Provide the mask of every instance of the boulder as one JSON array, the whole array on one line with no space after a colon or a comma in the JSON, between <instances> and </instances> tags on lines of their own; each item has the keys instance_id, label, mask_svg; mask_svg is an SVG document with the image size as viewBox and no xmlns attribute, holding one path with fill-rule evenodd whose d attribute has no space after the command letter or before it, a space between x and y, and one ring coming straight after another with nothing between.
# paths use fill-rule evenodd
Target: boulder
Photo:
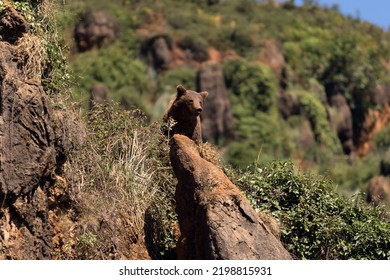
<instances>
[{"instance_id":1,"label":"boulder","mask_svg":"<svg viewBox=\"0 0 390 280\"><path fill-rule=\"evenodd\" d=\"M156 35L147 40L142 48L143 54L147 56L149 64L158 72L165 70L169 68L172 61L172 40L169 36L165 35Z\"/></svg>"},{"instance_id":2,"label":"boulder","mask_svg":"<svg viewBox=\"0 0 390 280\"><path fill-rule=\"evenodd\" d=\"M91 11L87 12L82 15L78 24L76 25L74 33L74 37L79 51L82 52L89 50L96 46L99 48L103 46L103 44L107 42L109 43L114 41L118 38L119 34L119 29L116 23L111 14L105 11L98 10L96 11Z\"/></svg>"},{"instance_id":3,"label":"boulder","mask_svg":"<svg viewBox=\"0 0 390 280\"><path fill-rule=\"evenodd\" d=\"M10 7L0 12L0 40L5 40L12 44L16 42L27 30L28 26L25 20L14 8L10 6Z\"/></svg>"},{"instance_id":4,"label":"boulder","mask_svg":"<svg viewBox=\"0 0 390 280\"><path fill-rule=\"evenodd\" d=\"M103 84L101 83L95 83L92 87L90 93L90 109L94 109L97 105L101 105L105 104L110 105L111 103L111 99L108 88Z\"/></svg>"},{"instance_id":5,"label":"boulder","mask_svg":"<svg viewBox=\"0 0 390 280\"><path fill-rule=\"evenodd\" d=\"M376 86L372 93L372 100L375 105L380 106L390 105L390 82L388 81L384 82L382 82L382 83Z\"/></svg>"},{"instance_id":6,"label":"boulder","mask_svg":"<svg viewBox=\"0 0 390 280\"><path fill-rule=\"evenodd\" d=\"M336 94L329 97L330 113L330 118L331 124L333 128L337 133L339 139L342 145L344 153L348 155L354 151L353 134L353 122L351 110L349 106L345 97L341 94Z\"/></svg>"},{"instance_id":7,"label":"boulder","mask_svg":"<svg viewBox=\"0 0 390 280\"><path fill-rule=\"evenodd\" d=\"M203 140L212 142L218 144L222 138L229 139L235 139L235 127L228 94L225 83L221 65L216 62L210 62L202 65L202 66L197 73L196 80L197 92L207 91L209 94L205 103L201 117L202 121L202 130Z\"/></svg>"},{"instance_id":8,"label":"boulder","mask_svg":"<svg viewBox=\"0 0 390 280\"><path fill-rule=\"evenodd\" d=\"M369 182L367 190L367 202L376 205L383 203L390 206L390 184L387 178L383 176L374 176Z\"/></svg>"},{"instance_id":9,"label":"boulder","mask_svg":"<svg viewBox=\"0 0 390 280\"><path fill-rule=\"evenodd\" d=\"M172 167L178 180L175 193L176 205L176 210L178 217L181 235L177 244L177 258L182 259L243 259L267 259L290 260L291 256L271 230L251 206L249 202L236 186L232 183L220 168L200 157L198 147L194 142L184 135L174 135L170 144L170 155Z\"/></svg>"}]
</instances>

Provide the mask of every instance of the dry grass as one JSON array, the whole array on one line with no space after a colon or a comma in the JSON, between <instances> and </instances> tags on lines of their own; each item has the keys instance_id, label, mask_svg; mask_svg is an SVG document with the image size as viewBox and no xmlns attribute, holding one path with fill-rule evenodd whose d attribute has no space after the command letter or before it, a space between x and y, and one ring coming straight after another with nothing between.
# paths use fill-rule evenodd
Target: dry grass
<instances>
[{"instance_id":1,"label":"dry grass","mask_svg":"<svg viewBox=\"0 0 390 280\"><path fill-rule=\"evenodd\" d=\"M18 59L20 68L26 78L29 79L35 78L40 80L44 71L46 67L46 62L48 58L45 44L45 40L41 37L37 36L27 33L26 33L18 40L16 48L17 52L16 57L17 55Z\"/></svg>"},{"instance_id":2,"label":"dry grass","mask_svg":"<svg viewBox=\"0 0 390 280\"><path fill-rule=\"evenodd\" d=\"M130 250L135 245L142 245L146 249L144 233L145 229L145 214L152 205L168 205L167 198L162 192L162 186L167 185L172 178L166 174L171 172L169 168L164 166L154 152L162 149L156 146L165 143L158 143L159 132L151 128L140 126L141 120L130 112L101 107L89 114L89 124L87 137L78 152L74 153L66 164L64 169L65 177L75 194L73 198L80 213L79 217L80 231L76 253L76 258L103 259L111 258L115 259L130 258L135 253Z\"/></svg>"}]
</instances>

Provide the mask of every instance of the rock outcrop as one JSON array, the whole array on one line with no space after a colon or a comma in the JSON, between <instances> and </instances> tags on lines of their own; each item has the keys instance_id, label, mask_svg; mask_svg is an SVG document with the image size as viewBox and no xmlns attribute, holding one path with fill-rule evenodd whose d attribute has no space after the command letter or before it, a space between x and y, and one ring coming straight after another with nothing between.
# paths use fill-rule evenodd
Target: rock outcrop
<instances>
[{"instance_id":1,"label":"rock outcrop","mask_svg":"<svg viewBox=\"0 0 390 280\"><path fill-rule=\"evenodd\" d=\"M119 35L119 29L115 21L111 15L104 11L99 10L88 12L82 15L80 21L77 25L74 32L74 37L79 51L82 52L89 50L96 46L98 48L102 47L105 42L112 42L116 40Z\"/></svg>"},{"instance_id":2,"label":"rock outcrop","mask_svg":"<svg viewBox=\"0 0 390 280\"><path fill-rule=\"evenodd\" d=\"M349 106L345 97L339 93L335 95L331 96L329 102L331 114L330 113L331 124L333 128L337 133L339 139L344 151L344 153L348 155L352 153L354 149L353 136L353 123L352 114Z\"/></svg>"},{"instance_id":3,"label":"rock outcrop","mask_svg":"<svg viewBox=\"0 0 390 280\"><path fill-rule=\"evenodd\" d=\"M374 176L370 181L368 185L367 194L367 202L376 205L383 203L390 206L390 184L386 177L382 176Z\"/></svg>"},{"instance_id":4,"label":"rock outcrop","mask_svg":"<svg viewBox=\"0 0 390 280\"><path fill-rule=\"evenodd\" d=\"M179 259L291 259L290 255L274 235L271 230L250 205L248 201L239 190L227 177L220 168L200 157L198 149L194 142L187 137L180 135L174 135L171 141L170 155L172 166L178 180L175 196L176 200L176 210L178 217L181 235L177 245L177 255Z\"/></svg>"},{"instance_id":5,"label":"rock outcrop","mask_svg":"<svg viewBox=\"0 0 390 280\"><path fill-rule=\"evenodd\" d=\"M165 35L156 35L147 40L142 48L143 53L148 59L148 63L158 72L165 70L169 68L172 61L172 52L173 44L172 40L169 36Z\"/></svg>"},{"instance_id":6,"label":"rock outcrop","mask_svg":"<svg viewBox=\"0 0 390 280\"><path fill-rule=\"evenodd\" d=\"M0 147L1 158L0 191L0 199L3 203L3 217L1 227L4 235L3 239L11 242L4 242L0 249L1 255L8 255L11 259L20 257L35 259L50 258L50 238L47 234L48 230L48 214L46 190L53 180L52 176L56 167L56 154L54 132L51 125L52 117L51 104L42 87L38 81L34 80L25 81L18 68L17 62L14 61L14 47L4 42L0 42L0 84L1 88ZM16 230L23 238L24 243L12 242L7 234L8 230Z\"/></svg>"},{"instance_id":7,"label":"rock outcrop","mask_svg":"<svg viewBox=\"0 0 390 280\"><path fill-rule=\"evenodd\" d=\"M0 40L0 173L0 259L51 259L53 252L52 240L55 234L55 230L50 222L51 217L49 205L54 206L49 200L51 191L55 178L55 170L59 167L57 162L56 137L53 127L53 113L50 100L44 91L39 79L30 77L28 71L24 71L26 62L24 59L20 59L20 53L25 51L24 46L16 37L30 36L30 34L22 34L26 29L23 25L24 19L16 12L2 14L0 22L10 22L16 24L7 26L8 30Z\"/></svg>"},{"instance_id":8,"label":"rock outcrop","mask_svg":"<svg viewBox=\"0 0 390 280\"><path fill-rule=\"evenodd\" d=\"M110 105L112 100L111 99L108 88L103 84L101 83L95 83L92 87L90 91L90 109L94 109L97 105L101 105L105 104Z\"/></svg>"},{"instance_id":9,"label":"rock outcrop","mask_svg":"<svg viewBox=\"0 0 390 280\"><path fill-rule=\"evenodd\" d=\"M196 82L198 92L205 91L210 92L206 102L201 116L202 122L202 132L204 141L210 141L219 145L221 138L230 139L235 139L235 127L229 99L225 83L221 65L215 62L204 63L197 73Z\"/></svg>"}]
</instances>

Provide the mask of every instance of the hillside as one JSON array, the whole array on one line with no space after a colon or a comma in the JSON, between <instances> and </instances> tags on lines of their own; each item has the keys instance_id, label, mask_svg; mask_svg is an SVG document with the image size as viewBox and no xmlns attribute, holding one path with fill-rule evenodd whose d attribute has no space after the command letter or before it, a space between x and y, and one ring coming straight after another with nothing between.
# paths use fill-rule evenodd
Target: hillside
<instances>
[{"instance_id":1,"label":"hillside","mask_svg":"<svg viewBox=\"0 0 390 280\"><path fill-rule=\"evenodd\" d=\"M74 94L84 102L86 108L92 86L96 83L104 83L113 100L128 108L141 108L152 121L160 118L177 84L184 84L187 88L218 87L209 82L199 81L201 75L206 75L204 79L215 79L205 65L215 63L221 65L223 78L231 108L226 109L231 115L211 116L230 121L219 130L218 138L211 132L206 140L219 144L223 149L226 161L234 166L243 168L256 160L264 163L277 159L291 159L302 169L327 176L340 186L338 190L346 194L365 189L370 178L379 174L379 162L384 158L384 151L377 142L387 137L378 132L385 127L389 119L389 34L374 25L341 15L335 7L318 7L313 4L297 8L293 3L279 4L263 4L252 1L159 1L155 4L149 1L113 1L105 5L98 1L72 1L60 21L71 49L70 64L76 77L81 77L74 88ZM82 18L94 22L94 16L82 14L94 10L105 10L114 31L100 48L92 42L88 50L79 51L73 38L76 26ZM206 126L217 125L205 118Z\"/></svg>"},{"instance_id":2,"label":"hillside","mask_svg":"<svg viewBox=\"0 0 390 280\"><path fill-rule=\"evenodd\" d=\"M282 4L272 1L172 1L168 0L150 1L113 0L108 3L96 0L64 1L0 1L1 60L0 64L2 119L2 165L0 200L4 201L0 218L0 259L174 259L178 256L176 248L180 233L175 194L178 179L172 170L168 139L161 132L161 118L179 83L190 89L209 92L202 115L203 135L207 143L200 147L200 155L219 168L246 197L254 209L271 217L280 229L279 238L292 256L298 259L390 259L389 206L376 201L366 202L365 191L389 187L390 143L390 34L371 24L341 15L336 7L321 7L310 3L298 8L292 1ZM8 117L20 112L21 118Z\"/></svg>"}]
</instances>

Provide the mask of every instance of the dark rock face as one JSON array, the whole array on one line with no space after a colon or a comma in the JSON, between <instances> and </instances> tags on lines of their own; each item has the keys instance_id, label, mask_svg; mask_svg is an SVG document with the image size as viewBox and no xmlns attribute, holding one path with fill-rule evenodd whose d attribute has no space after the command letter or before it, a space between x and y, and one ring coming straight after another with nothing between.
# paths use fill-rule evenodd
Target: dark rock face
<instances>
[{"instance_id":1,"label":"dark rock face","mask_svg":"<svg viewBox=\"0 0 390 280\"><path fill-rule=\"evenodd\" d=\"M205 91L209 92L207 102L204 106L204 109L201 117L202 121L202 132L204 141L210 141L218 144L221 138L231 139L235 139L235 129L234 120L231 112L231 108L221 66L219 63L211 62L203 65L200 69L197 74L196 82L197 86L197 91Z\"/></svg>"},{"instance_id":2,"label":"dark rock face","mask_svg":"<svg viewBox=\"0 0 390 280\"><path fill-rule=\"evenodd\" d=\"M382 176L374 176L370 181L368 185L367 194L367 202L372 204L375 205L382 203L389 205L390 205L390 184L386 177Z\"/></svg>"},{"instance_id":3,"label":"dark rock face","mask_svg":"<svg viewBox=\"0 0 390 280\"><path fill-rule=\"evenodd\" d=\"M297 100L294 100L294 99L286 90L282 89L279 91L278 98L278 108L280 113L284 119L286 119L294 115L298 115L300 112L299 104Z\"/></svg>"},{"instance_id":4,"label":"dark rock face","mask_svg":"<svg viewBox=\"0 0 390 280\"><path fill-rule=\"evenodd\" d=\"M175 196L176 200L176 211L178 215L181 236L177 245L177 255L179 259L291 259L290 255L274 235L271 230L250 205L248 201L235 186L217 166L201 158L197 146L188 137L181 135L174 135L171 141L170 157L173 169L178 179Z\"/></svg>"},{"instance_id":5,"label":"dark rock face","mask_svg":"<svg viewBox=\"0 0 390 280\"><path fill-rule=\"evenodd\" d=\"M331 123L333 128L337 133L339 139L343 147L344 153L348 155L352 153L354 149L353 138L353 123L352 114L349 106L345 97L341 94L337 94L330 97L329 101L330 107L332 111L331 118Z\"/></svg>"},{"instance_id":6,"label":"dark rock face","mask_svg":"<svg viewBox=\"0 0 390 280\"><path fill-rule=\"evenodd\" d=\"M156 35L145 42L142 48L142 53L148 57L149 64L153 66L154 69L158 72L168 69L172 61L172 41L170 37L166 35Z\"/></svg>"},{"instance_id":7,"label":"dark rock face","mask_svg":"<svg viewBox=\"0 0 390 280\"><path fill-rule=\"evenodd\" d=\"M390 105L390 82L384 82L376 87L372 94L373 102L374 104L382 106L385 105Z\"/></svg>"},{"instance_id":8,"label":"dark rock face","mask_svg":"<svg viewBox=\"0 0 390 280\"><path fill-rule=\"evenodd\" d=\"M7 37L7 33L2 34L4 41L0 41L0 155L0 199L1 203L0 220L0 259L52 259L52 247L53 227L49 220L49 207L48 194L54 180L56 167L58 167L56 160L55 134L53 128L53 114L50 101L39 81L35 79L28 79L23 70L25 62L20 60L17 55L20 46L9 44L15 41L14 35L21 38L24 28L20 25L9 25L11 37ZM11 13L0 18L0 23L5 21L17 23L24 21L18 13ZM15 28L15 33L11 32Z\"/></svg>"},{"instance_id":9,"label":"dark rock face","mask_svg":"<svg viewBox=\"0 0 390 280\"><path fill-rule=\"evenodd\" d=\"M5 43L0 43L0 47L1 116L2 123L1 130L2 144L0 148L2 156L1 160L2 182L0 195L9 198L13 198L33 192L42 182L51 177L55 163L54 132L51 126L52 113L50 102L39 82L34 80L24 81L22 76L18 72L17 66L13 59L12 47Z\"/></svg>"},{"instance_id":10,"label":"dark rock face","mask_svg":"<svg viewBox=\"0 0 390 280\"><path fill-rule=\"evenodd\" d=\"M27 24L23 17L18 14L14 9L10 7L4 10L0 14L0 40L5 40L12 44L16 42L27 30Z\"/></svg>"},{"instance_id":11,"label":"dark rock face","mask_svg":"<svg viewBox=\"0 0 390 280\"><path fill-rule=\"evenodd\" d=\"M93 85L90 92L90 109L93 109L96 105L100 105L107 104L107 105L111 104L111 100L108 88L103 84L99 83L97 83Z\"/></svg>"},{"instance_id":12,"label":"dark rock face","mask_svg":"<svg viewBox=\"0 0 390 280\"><path fill-rule=\"evenodd\" d=\"M114 42L119 35L119 30L112 16L104 11L91 11L93 12L88 12L81 16L81 20L77 25L75 29L74 34L75 40L79 51L82 52L86 51L96 46L99 48L106 42Z\"/></svg>"}]
</instances>

